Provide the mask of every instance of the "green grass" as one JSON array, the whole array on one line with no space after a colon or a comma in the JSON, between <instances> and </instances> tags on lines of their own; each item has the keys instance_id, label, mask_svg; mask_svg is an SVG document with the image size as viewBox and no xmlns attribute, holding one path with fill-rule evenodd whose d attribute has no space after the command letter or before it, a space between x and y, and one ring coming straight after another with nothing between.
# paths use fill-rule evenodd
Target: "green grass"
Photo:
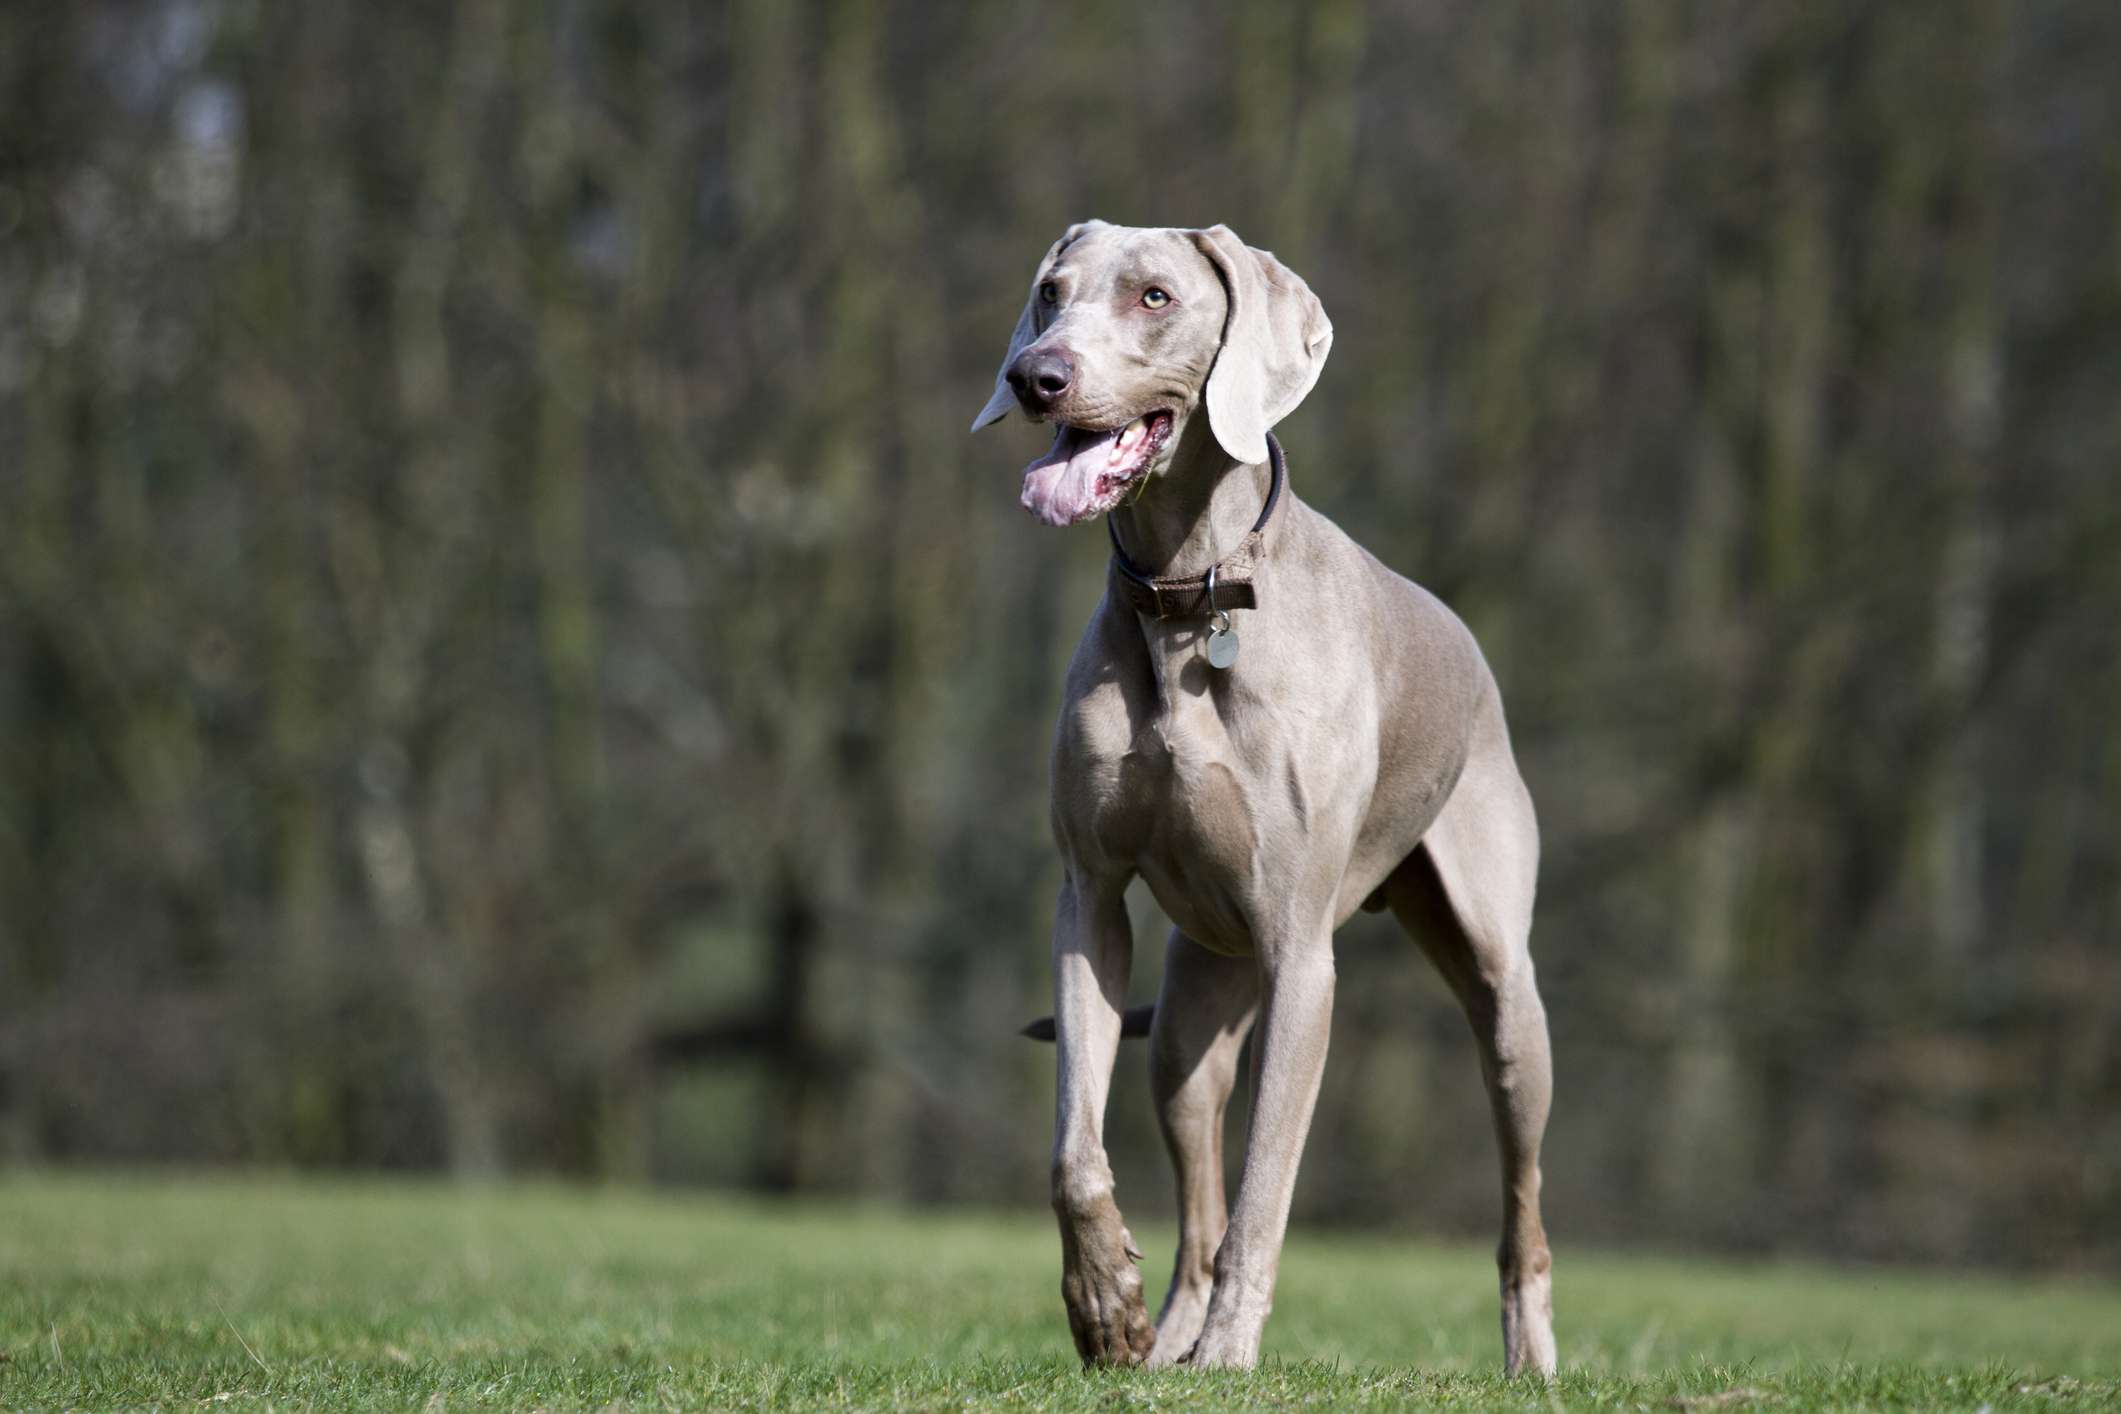
<instances>
[{"instance_id":1,"label":"green grass","mask_svg":"<svg viewBox=\"0 0 2121 1414\"><path fill-rule=\"evenodd\" d=\"M2121 1404L2121 1290L2111 1286L1556 1253L1563 1375L1551 1386L1500 1380L1491 1262L1475 1249L1299 1233L1289 1246L1263 1368L1250 1374L1080 1372L1071 1352L1057 1294L1057 1241L1043 1216L922 1216L866 1209L529 1187L467 1190L417 1183L41 1174L0 1176L0 1408L314 1406L319 1408L973 1406L1106 1409L1230 1405L1690 1408L2055 1408ZM1142 1228L1155 1266L1167 1259L1170 1232Z\"/></svg>"}]
</instances>

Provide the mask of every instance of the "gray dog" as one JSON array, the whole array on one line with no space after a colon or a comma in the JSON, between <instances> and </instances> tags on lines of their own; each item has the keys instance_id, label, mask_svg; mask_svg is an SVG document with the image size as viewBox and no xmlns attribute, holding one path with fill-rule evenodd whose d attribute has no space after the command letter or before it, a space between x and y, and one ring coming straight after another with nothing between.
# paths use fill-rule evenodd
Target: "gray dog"
<instances>
[{"instance_id":1,"label":"gray dog","mask_svg":"<svg viewBox=\"0 0 2121 1414\"><path fill-rule=\"evenodd\" d=\"M1052 826L1065 866L1053 941L1059 1081L1051 1189L1063 1240L1063 1300L1084 1361L1250 1367L1259 1356L1298 1166L1326 1058L1335 978L1332 935L1358 908L1393 910L1459 996L1476 1037L1500 1143L1504 1212L1499 1261L1505 1363L1509 1372L1554 1370L1549 1252L1540 1215L1539 1151L1551 1089L1548 1031L1528 949L1537 860L1535 812L1514 762L1497 687L1469 630L1429 593L1389 570L1293 493L1272 429L1319 378L1332 327L1304 280L1227 229L1120 228L1095 220L1072 227L1044 255L978 430L1017 408L1057 426L1052 449L1025 469L1022 504L1056 527L1107 515L1113 546L1109 583L1071 662L1051 765ZM1155 1328L1148 1324L1135 1246L1118 1210L1101 1127L1119 1039L1145 1019L1122 1011L1133 943L1123 892L1138 874L1176 924L1150 1029L1153 1098L1177 1177L1181 1228L1172 1286ZM1225 1211L1221 1130L1242 1043L1259 1016L1254 1105L1235 1212Z\"/></svg>"}]
</instances>

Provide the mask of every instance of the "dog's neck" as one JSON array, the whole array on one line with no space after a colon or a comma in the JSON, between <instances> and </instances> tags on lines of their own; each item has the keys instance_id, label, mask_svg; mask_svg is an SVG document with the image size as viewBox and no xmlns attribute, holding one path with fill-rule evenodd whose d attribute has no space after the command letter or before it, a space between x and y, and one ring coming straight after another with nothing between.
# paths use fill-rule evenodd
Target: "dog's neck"
<instances>
[{"instance_id":1,"label":"dog's neck","mask_svg":"<svg viewBox=\"0 0 2121 1414\"><path fill-rule=\"evenodd\" d=\"M1201 416L1185 427L1169 468L1132 505L1124 505L1111 512L1119 544L1134 567L1148 577L1167 579L1201 575L1239 545L1260 517L1273 480L1269 462L1245 465L1224 452Z\"/></svg>"}]
</instances>

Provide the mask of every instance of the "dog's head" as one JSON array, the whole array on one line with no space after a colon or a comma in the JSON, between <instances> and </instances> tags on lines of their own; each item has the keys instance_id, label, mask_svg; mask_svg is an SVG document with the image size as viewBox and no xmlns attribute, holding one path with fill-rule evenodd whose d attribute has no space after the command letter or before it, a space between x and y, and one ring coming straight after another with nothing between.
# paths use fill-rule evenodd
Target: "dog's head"
<instances>
[{"instance_id":1,"label":"dog's head","mask_svg":"<svg viewBox=\"0 0 2121 1414\"><path fill-rule=\"evenodd\" d=\"M1214 442L1234 462L1254 465L1267 459L1266 432L1299 404L1319 375L1331 345L1332 325L1306 283L1268 252L1248 247L1229 229L1128 228L1093 220L1070 227L1041 260L990 399L972 425L978 431L1019 405L1031 419L1057 424L1052 449L1026 468L1022 504L1047 524L1070 525L1107 512L1169 466L1195 413L1204 407Z\"/></svg>"}]
</instances>

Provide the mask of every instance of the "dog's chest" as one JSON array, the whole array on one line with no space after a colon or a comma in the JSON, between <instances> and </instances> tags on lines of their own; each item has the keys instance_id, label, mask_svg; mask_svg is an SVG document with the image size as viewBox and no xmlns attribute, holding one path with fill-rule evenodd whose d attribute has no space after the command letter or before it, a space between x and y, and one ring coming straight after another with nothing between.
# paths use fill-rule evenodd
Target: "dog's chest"
<instances>
[{"instance_id":1,"label":"dog's chest","mask_svg":"<svg viewBox=\"0 0 2121 1414\"><path fill-rule=\"evenodd\" d=\"M1123 750L1104 763L1092 827L1101 855L1131 865L1146 881L1166 913L1193 938L1218 951L1247 954L1251 949L1250 926L1262 833L1274 830L1271 805L1261 800L1250 764L1237 752L1218 723L1188 723L1159 715L1134 732Z\"/></svg>"}]
</instances>

